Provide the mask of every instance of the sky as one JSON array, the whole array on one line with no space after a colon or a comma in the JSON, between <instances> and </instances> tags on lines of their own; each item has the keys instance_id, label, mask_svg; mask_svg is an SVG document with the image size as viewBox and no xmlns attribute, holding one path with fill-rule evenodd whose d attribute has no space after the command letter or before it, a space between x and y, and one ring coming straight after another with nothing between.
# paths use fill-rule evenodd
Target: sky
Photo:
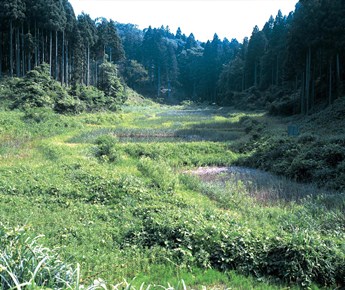
<instances>
[{"instance_id":1,"label":"sky","mask_svg":"<svg viewBox=\"0 0 345 290\"><path fill-rule=\"evenodd\" d=\"M169 26L171 32L174 34L179 26L183 33L187 35L193 33L196 39L202 41L212 40L215 32L220 39L226 38L230 40L236 38L240 43L247 35L249 38L255 25L261 29L271 15L276 16L279 8L285 16L294 11L297 0L68 0L73 6L76 16L82 12L89 14L92 18L103 17L122 23L130 23L138 25L141 30L151 25L153 27Z\"/></svg>"}]
</instances>

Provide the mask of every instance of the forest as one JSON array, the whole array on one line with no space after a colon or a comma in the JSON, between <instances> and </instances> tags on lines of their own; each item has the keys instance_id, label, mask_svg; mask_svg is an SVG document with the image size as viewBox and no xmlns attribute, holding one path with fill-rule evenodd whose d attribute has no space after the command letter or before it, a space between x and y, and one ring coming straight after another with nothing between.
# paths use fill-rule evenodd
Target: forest
<instances>
[{"instance_id":1,"label":"forest","mask_svg":"<svg viewBox=\"0 0 345 290\"><path fill-rule=\"evenodd\" d=\"M304 0L297 3L295 11L284 17L279 10L275 17L271 16L262 29L254 27L251 37L240 40L219 39L216 33L213 40L203 43L194 38L193 34L186 36L179 28L174 35L167 27L139 29L135 24L124 24L102 18L92 19L87 14L75 15L69 0L59 1L1 0L0 76L21 77L35 67L43 63L49 64L49 73L52 78L67 86L83 85L100 87L102 76L102 65L106 62L117 64L113 71L117 77L117 68L122 82L146 96L155 97L165 102L176 103L183 100L268 109L274 114L307 114L311 111L321 109L330 104L343 93L344 88L343 84L345 75L343 68L345 57L342 49L345 39L343 14L345 9L343 1L316 1Z\"/></svg>"},{"instance_id":2,"label":"forest","mask_svg":"<svg viewBox=\"0 0 345 290\"><path fill-rule=\"evenodd\" d=\"M101 17L93 19L87 14L76 15L68 0L0 0L0 289L88 289L167 289L244 289L267 290L288 289L339 290L345 288L345 85L345 18L345 1L339 0L296 0L295 10L288 15L271 15L262 28L255 25L251 35L241 40L220 39L216 33L211 41L203 42L179 29L171 33L169 26L138 28L137 24L119 22Z\"/></svg>"}]
</instances>

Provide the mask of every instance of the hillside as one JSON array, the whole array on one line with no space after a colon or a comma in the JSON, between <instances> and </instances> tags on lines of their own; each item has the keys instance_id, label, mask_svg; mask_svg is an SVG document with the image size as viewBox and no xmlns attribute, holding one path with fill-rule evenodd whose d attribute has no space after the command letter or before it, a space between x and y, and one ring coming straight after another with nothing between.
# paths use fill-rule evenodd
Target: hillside
<instances>
[{"instance_id":1,"label":"hillside","mask_svg":"<svg viewBox=\"0 0 345 290\"><path fill-rule=\"evenodd\" d=\"M300 182L312 182L321 187L325 187L331 190L338 190L343 191L345 187L344 181L345 177L344 165L345 157L344 121L345 103L344 98L336 100L333 105L320 112L312 114L306 117L302 116L280 118L276 118L285 124L282 131L277 131L268 123L259 119L249 120L249 129L252 137L242 146L235 148L238 152L251 154L238 163L243 165L258 168L278 174ZM288 136L288 125L292 125L297 128L299 132L299 136Z\"/></svg>"},{"instance_id":2,"label":"hillside","mask_svg":"<svg viewBox=\"0 0 345 290\"><path fill-rule=\"evenodd\" d=\"M120 23L115 20L103 18L101 14L96 20L84 13L76 15L69 1L45 0L0 0L1 40L0 77L22 77L34 68L43 64L48 64L49 75L64 86L77 88L84 85L97 87L107 97L122 100L123 87L127 85L145 96L170 104L177 104L183 100L227 106L235 105L239 108L270 109L277 114L309 114L330 105L344 93L345 72L343 66L345 59L343 49L345 30L343 16L345 12L345 3L341 0L301 0L296 3L295 10L288 15L283 15L280 10L274 15L269 16L263 27L254 26L252 33L243 39L222 39L215 33L212 39L202 43L193 34L185 35L180 27L173 33L168 26L139 28L133 23ZM107 78L110 69L114 77Z\"/></svg>"},{"instance_id":3,"label":"hillside","mask_svg":"<svg viewBox=\"0 0 345 290\"><path fill-rule=\"evenodd\" d=\"M343 289L345 285L345 90L344 82L345 2L341 0L299 0L294 11L285 17L279 10L275 18L271 16L262 29L255 25L251 36L242 41L214 38L204 43L184 34L180 28L173 34L168 26L140 28L133 24L124 24L102 17L93 19L86 13L76 16L68 0L0 0L0 289L7 289L220 289Z\"/></svg>"},{"instance_id":4,"label":"hillside","mask_svg":"<svg viewBox=\"0 0 345 290\"><path fill-rule=\"evenodd\" d=\"M135 277L134 284L176 285L182 279L190 288L210 287L224 287L263 289L280 289L284 284L314 287L344 285L344 195L340 193L329 194L310 185L306 186L260 172L250 175L231 166L245 156L232 150L243 146L254 135L250 127L266 123L277 132L285 132L287 120L270 117L261 112L244 112L213 106L186 106L174 107L142 103L136 98L137 105L127 105L118 113L85 113L73 116L60 115L38 110L35 114L4 110L0 112L1 134L0 156L1 238L4 242L0 265L11 264L11 272L7 271L1 283L14 286L13 276L21 283L27 281L53 288L57 285L75 285L79 279L85 285L91 285L95 279L109 285L131 280ZM187 172L199 167L233 168L228 173L224 172L201 180ZM31 252L25 251L28 237L32 238L43 233L44 237L32 243L33 252L42 253L34 259ZM70 271L64 282L46 274L49 266L60 276ZM55 250L62 262L57 263L53 252L41 251L40 244ZM46 261L34 279L30 274L41 260ZM317 120L312 116L302 124L306 127ZM11 229L24 226L26 230L18 232ZM15 256L22 260L21 265L11 259Z\"/></svg>"}]
</instances>

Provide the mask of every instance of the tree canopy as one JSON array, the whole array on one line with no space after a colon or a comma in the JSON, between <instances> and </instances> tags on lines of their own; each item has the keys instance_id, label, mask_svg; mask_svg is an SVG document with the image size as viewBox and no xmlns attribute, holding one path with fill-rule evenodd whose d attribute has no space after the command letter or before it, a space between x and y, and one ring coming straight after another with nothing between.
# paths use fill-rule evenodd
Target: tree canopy
<instances>
[{"instance_id":1,"label":"tree canopy","mask_svg":"<svg viewBox=\"0 0 345 290\"><path fill-rule=\"evenodd\" d=\"M255 26L250 37L240 42L235 39L220 39L216 33L212 40L205 43L197 40L192 33L187 37L179 27L174 35L166 25L156 28L151 27L141 30L134 24L124 24L103 18L93 19L85 13L75 16L72 5L66 0L18 0L12 1L0 0L0 18L2 24L0 30L0 77L5 75L21 77L34 67L43 63L49 63L51 76L66 86L89 85L99 86L102 72L110 64L120 66L115 75L143 94L170 102L185 99L227 105L246 104L266 107L271 106L277 113L277 106L290 106L285 111L289 113L306 113L316 108L318 103L330 104L344 92L344 74L343 66L345 59L343 48L345 41L345 5L343 0L301 0L297 3L295 11L285 17L279 10L276 16L271 15L262 28ZM280 102L282 97L286 100L286 104Z\"/></svg>"}]
</instances>

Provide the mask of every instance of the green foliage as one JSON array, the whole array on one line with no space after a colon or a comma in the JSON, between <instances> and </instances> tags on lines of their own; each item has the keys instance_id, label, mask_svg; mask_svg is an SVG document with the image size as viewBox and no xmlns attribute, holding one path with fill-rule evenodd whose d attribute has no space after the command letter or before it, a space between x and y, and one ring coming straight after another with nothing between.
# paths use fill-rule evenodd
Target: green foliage
<instances>
[{"instance_id":1,"label":"green foliage","mask_svg":"<svg viewBox=\"0 0 345 290\"><path fill-rule=\"evenodd\" d=\"M71 90L70 89L70 94L78 98L80 101L85 110L90 111L94 111L105 110L107 109L105 96L103 92L92 86L78 85L73 86Z\"/></svg>"},{"instance_id":2,"label":"green foliage","mask_svg":"<svg viewBox=\"0 0 345 290\"><path fill-rule=\"evenodd\" d=\"M232 141L170 141L158 142L151 140L130 142L114 136L120 133L148 134L180 129L182 125L186 130L200 123L209 128L248 131L237 136L246 140L261 128L260 134L266 131L262 124L272 118L259 114L246 118L245 113L223 110L208 110L161 107L128 107L119 116L106 113L71 115L67 116L54 114L48 109L39 108L20 112L0 112L0 199L0 220L15 226L26 220L31 226L32 237L44 232L44 243L52 248L60 247L61 259L75 264L80 263L70 283L72 290L78 281L87 289L94 287L113 286L114 281L123 281L123 277L132 281L132 286L177 284L182 278L189 287L228 287L250 289L280 289L284 287L307 287L318 289L313 283L333 287L344 285L344 197L340 194L320 194L311 187L303 188L303 198L285 199L277 192L273 201L261 199L258 189L269 191L274 181L262 182L267 176L254 171L250 178L244 169L236 177L234 172L218 175L215 183L211 175L191 176L186 170L202 165L216 165L231 166L239 155L230 151ZM333 146L314 153L327 157L324 162L332 166L343 166L341 145L343 141L338 135ZM320 142L320 138L309 134L294 139L287 145L305 146L312 142ZM275 192L292 189L301 185L278 179ZM281 155L284 150L276 150L272 158ZM280 138L280 146L285 145L287 138ZM274 285L278 281L289 285ZM261 145L267 148L271 141ZM290 158L297 153L285 155ZM247 278L243 274L252 276Z\"/></svg>"},{"instance_id":3,"label":"green foliage","mask_svg":"<svg viewBox=\"0 0 345 290\"><path fill-rule=\"evenodd\" d=\"M117 151L116 152L115 144L116 140L115 138L108 135L105 135L98 137L95 142L97 146L97 148L95 154L96 157L103 161L107 161L112 162L118 161L120 157Z\"/></svg>"},{"instance_id":4,"label":"green foliage","mask_svg":"<svg viewBox=\"0 0 345 290\"><path fill-rule=\"evenodd\" d=\"M148 74L147 70L143 67L143 65L138 62L134 60L129 60L125 62L124 62L121 67L122 74L125 79L128 86L134 89L139 89L146 85L148 81Z\"/></svg>"},{"instance_id":5,"label":"green foliage","mask_svg":"<svg viewBox=\"0 0 345 290\"><path fill-rule=\"evenodd\" d=\"M10 107L13 109L18 108L27 111L37 108L43 108L50 109L58 113L65 114L75 114L87 111L114 110L125 101L125 95L121 84L116 74L116 68L111 64L107 65L103 74L107 76L102 84L102 88L105 90L106 94L102 91L94 87L76 84L69 91L59 83L50 77L49 66L46 64L42 64L31 71L23 78L6 82L2 90L3 104L11 102Z\"/></svg>"},{"instance_id":6,"label":"green foliage","mask_svg":"<svg viewBox=\"0 0 345 290\"><path fill-rule=\"evenodd\" d=\"M168 163L173 166L195 166L218 165L225 165L229 164L235 160L237 156L229 150L227 145L214 143L193 142L187 143L188 142L168 143L158 143L149 144L142 143L140 144L130 143L125 146L118 146L133 158L149 157L154 160L167 160Z\"/></svg>"},{"instance_id":7,"label":"green foliage","mask_svg":"<svg viewBox=\"0 0 345 290\"><path fill-rule=\"evenodd\" d=\"M37 123L46 122L52 118L53 118L53 111L49 108L39 108L35 107L33 108L27 107L24 113L23 120L27 122L32 122Z\"/></svg>"},{"instance_id":8,"label":"green foliage","mask_svg":"<svg viewBox=\"0 0 345 290\"><path fill-rule=\"evenodd\" d=\"M344 174L343 165L345 158L345 151L342 145L345 140L319 140L315 137L311 136L301 135L298 139L288 138L264 137L255 143L253 143L252 154L250 157L243 159L240 163L247 166L251 166L276 173L296 180L302 182L315 182L320 186L324 186L337 190L345 188L343 180Z\"/></svg>"},{"instance_id":9,"label":"green foliage","mask_svg":"<svg viewBox=\"0 0 345 290\"><path fill-rule=\"evenodd\" d=\"M104 61L100 67L100 78L98 84L98 88L103 91L106 97L106 103L109 109L116 110L116 106L117 106L125 102L126 100L123 87L117 75L117 67L113 64L109 62Z\"/></svg>"},{"instance_id":10,"label":"green foliage","mask_svg":"<svg viewBox=\"0 0 345 290\"><path fill-rule=\"evenodd\" d=\"M294 95L290 96L286 95L282 98L280 98L273 101L270 105L269 109L269 113L273 115L283 115L287 116L292 115L297 112L299 111L299 105L297 100Z\"/></svg>"},{"instance_id":11,"label":"green foliage","mask_svg":"<svg viewBox=\"0 0 345 290\"><path fill-rule=\"evenodd\" d=\"M153 160L147 157L143 157L145 158L141 158L139 163L138 168L143 174L149 178L152 185L160 189L165 192L170 192L175 190L178 183L178 179L176 173L165 161L159 159Z\"/></svg>"},{"instance_id":12,"label":"green foliage","mask_svg":"<svg viewBox=\"0 0 345 290\"><path fill-rule=\"evenodd\" d=\"M43 64L30 71L23 79L19 80L12 89L11 96L14 100L11 106L13 108L29 109L30 108L50 108L60 113L77 113L83 110L79 100L68 95L67 91L57 82L50 77L49 70L49 65Z\"/></svg>"},{"instance_id":13,"label":"green foliage","mask_svg":"<svg viewBox=\"0 0 345 290\"><path fill-rule=\"evenodd\" d=\"M34 289L35 287L56 288L64 288L74 283L74 271L71 265L64 263L61 259L56 250L51 250L39 244L38 240L43 237L30 238L29 233L27 228L16 228L12 229L0 224L0 281L1 289L9 289L25 287L29 289Z\"/></svg>"}]
</instances>

